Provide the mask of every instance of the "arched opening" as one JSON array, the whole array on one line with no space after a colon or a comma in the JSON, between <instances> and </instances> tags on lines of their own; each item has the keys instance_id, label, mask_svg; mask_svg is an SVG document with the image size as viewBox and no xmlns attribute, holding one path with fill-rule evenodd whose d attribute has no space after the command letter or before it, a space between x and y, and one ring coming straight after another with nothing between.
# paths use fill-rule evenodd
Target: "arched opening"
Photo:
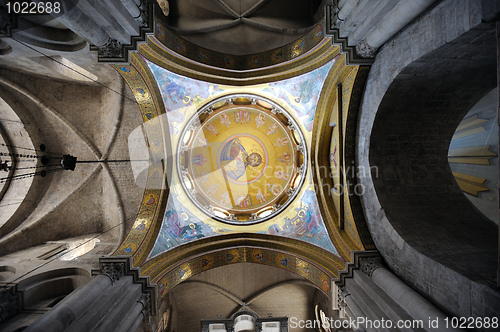
<instances>
[{"instance_id":1,"label":"arched opening","mask_svg":"<svg viewBox=\"0 0 500 332\"><path fill-rule=\"evenodd\" d=\"M366 219L373 239L389 268L399 277L446 313L461 316L484 316L497 313L495 306L487 303L497 303L496 279L498 259L498 230L496 225L481 215L464 196L451 171L448 161L448 148L456 128L470 109L483 97L497 86L497 77L495 25L480 16L474 16L469 7L456 6L450 11L451 0L436 3L426 15L422 15L399 33L381 49L372 67L363 99L358 129L357 156L359 163L365 167L376 167L376 171L359 180L367 190L362 199ZM457 20L444 26L442 18L449 14Z\"/></svg>"},{"instance_id":2,"label":"arched opening","mask_svg":"<svg viewBox=\"0 0 500 332\"><path fill-rule=\"evenodd\" d=\"M468 44L466 34L409 65L396 77L385 94L378 109L371 136L370 153L370 164L378 167L378 177L372 174L374 186L381 204L394 230L412 247L421 253L473 280L495 284L497 263L497 230L494 225L477 211L464 196L453 177L447 159L449 145L455 130L466 113L488 92L496 86L496 67L494 34L492 29L491 33L483 33L474 44ZM463 53L471 55L466 58ZM464 51L469 47L469 53Z\"/></svg>"},{"instance_id":3,"label":"arched opening","mask_svg":"<svg viewBox=\"0 0 500 332\"><path fill-rule=\"evenodd\" d=\"M33 182L34 177L23 177L23 174L32 174L37 164L37 153L32 138L26 129L23 122L12 108L4 99L0 97L0 161L4 166L0 172L0 235L3 227L12 217L24 202Z\"/></svg>"},{"instance_id":4,"label":"arched opening","mask_svg":"<svg viewBox=\"0 0 500 332\"><path fill-rule=\"evenodd\" d=\"M209 270L189 278L171 290L167 297L163 300L161 309L167 314L168 319L164 322L167 331L194 331L199 330L201 321L218 322L227 326L232 323L227 320L240 310L244 309L260 318L267 320L271 318L288 317L289 331L299 331L289 324L300 321L315 321L314 307L319 304L320 308L331 308L328 304L331 300L312 283L306 279L294 273L274 267L252 263L239 263L224 266ZM326 312L333 318L334 312Z\"/></svg>"}]
</instances>

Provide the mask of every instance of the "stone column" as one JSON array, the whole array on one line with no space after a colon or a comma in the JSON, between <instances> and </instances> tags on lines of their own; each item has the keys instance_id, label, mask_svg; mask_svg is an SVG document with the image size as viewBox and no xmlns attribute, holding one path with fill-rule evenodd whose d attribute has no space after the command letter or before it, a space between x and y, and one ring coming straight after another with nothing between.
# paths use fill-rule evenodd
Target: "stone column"
<instances>
[{"instance_id":1,"label":"stone column","mask_svg":"<svg viewBox=\"0 0 500 332\"><path fill-rule=\"evenodd\" d=\"M81 9L77 6L75 6L62 15L58 15L54 14L54 17L68 28L77 34L91 43L96 46L101 47L107 44L110 37L106 31L102 28L95 22Z\"/></svg>"},{"instance_id":2,"label":"stone column","mask_svg":"<svg viewBox=\"0 0 500 332\"><path fill-rule=\"evenodd\" d=\"M447 316L383 266L381 257L372 253L357 252L353 256L352 262L343 272L344 276L340 276L337 285L332 288L334 299L333 309L339 310L339 316L343 319L348 317L360 325L356 327L368 332L389 331L436 331L435 325L430 323L437 321L439 331L457 331L452 329L447 329L444 320ZM398 321L411 325L397 327ZM385 326L383 322L389 322Z\"/></svg>"},{"instance_id":3,"label":"stone column","mask_svg":"<svg viewBox=\"0 0 500 332\"><path fill-rule=\"evenodd\" d=\"M19 313L20 309L20 304L19 293L17 293L15 287L8 287L0 289L0 323L2 323L18 313Z\"/></svg>"},{"instance_id":4,"label":"stone column","mask_svg":"<svg viewBox=\"0 0 500 332\"><path fill-rule=\"evenodd\" d=\"M404 310L410 314L413 319L424 321L424 329L429 330L429 321L438 320L439 331L458 331L457 329L447 328L444 320L447 316L437 308L393 274L383 267L374 270L371 276L373 281L384 291L401 306Z\"/></svg>"},{"instance_id":5,"label":"stone column","mask_svg":"<svg viewBox=\"0 0 500 332\"><path fill-rule=\"evenodd\" d=\"M99 331L135 331L141 323L151 315L156 313L156 287L149 284L149 278L140 276L140 269L131 267L131 257L109 257L100 259L100 268L97 275L87 284L77 289L60 302L56 306L27 328L26 332Z\"/></svg>"},{"instance_id":6,"label":"stone column","mask_svg":"<svg viewBox=\"0 0 500 332\"><path fill-rule=\"evenodd\" d=\"M102 295L112 284L112 280L107 276L102 274L96 276L88 283L77 289L57 304L54 308L32 324L24 331L28 332L52 332L64 331Z\"/></svg>"},{"instance_id":7,"label":"stone column","mask_svg":"<svg viewBox=\"0 0 500 332\"><path fill-rule=\"evenodd\" d=\"M356 51L359 56L366 58L374 57L377 50L382 45L390 38L399 31L416 17L433 3L437 0L413 0L411 1L402 1L396 5L392 11L365 37L356 47Z\"/></svg>"}]
</instances>

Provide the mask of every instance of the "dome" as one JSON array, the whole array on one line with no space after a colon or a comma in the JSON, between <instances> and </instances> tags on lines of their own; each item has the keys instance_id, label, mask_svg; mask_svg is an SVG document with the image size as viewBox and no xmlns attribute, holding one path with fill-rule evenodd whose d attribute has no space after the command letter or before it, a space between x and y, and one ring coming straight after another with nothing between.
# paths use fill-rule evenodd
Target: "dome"
<instances>
[{"instance_id":1,"label":"dome","mask_svg":"<svg viewBox=\"0 0 500 332\"><path fill-rule=\"evenodd\" d=\"M184 190L195 205L208 215L220 221L236 224L246 224L260 222L268 219L280 212L293 200L303 182L306 168L306 152L303 146L304 139L296 122L282 107L268 99L254 95L237 94L217 99L201 108L190 120L181 135L179 146L178 170Z\"/></svg>"}]
</instances>

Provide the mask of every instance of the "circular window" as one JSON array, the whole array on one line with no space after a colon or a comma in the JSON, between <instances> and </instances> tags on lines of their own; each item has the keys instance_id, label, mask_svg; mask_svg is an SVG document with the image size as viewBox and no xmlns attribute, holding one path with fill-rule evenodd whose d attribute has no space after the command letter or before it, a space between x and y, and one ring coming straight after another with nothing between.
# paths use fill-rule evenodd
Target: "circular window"
<instances>
[{"instance_id":1,"label":"circular window","mask_svg":"<svg viewBox=\"0 0 500 332\"><path fill-rule=\"evenodd\" d=\"M181 134L178 149L179 154L177 167L183 188L193 203L209 216L220 221L236 224L249 224L264 221L281 212L295 197L305 178L307 155L304 138L295 120L282 108L272 101L256 95L238 94L217 99L201 108L189 121Z\"/></svg>"}]
</instances>

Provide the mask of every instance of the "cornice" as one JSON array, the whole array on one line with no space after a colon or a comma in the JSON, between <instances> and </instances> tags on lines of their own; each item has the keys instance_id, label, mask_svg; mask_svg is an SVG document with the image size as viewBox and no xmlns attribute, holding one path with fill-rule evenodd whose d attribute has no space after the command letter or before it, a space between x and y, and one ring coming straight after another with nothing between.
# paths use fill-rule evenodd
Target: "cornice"
<instances>
[{"instance_id":1,"label":"cornice","mask_svg":"<svg viewBox=\"0 0 500 332\"><path fill-rule=\"evenodd\" d=\"M108 276L113 282L124 276L132 276L134 284L140 284L143 293L149 295L151 314L155 316L157 307L156 305L158 294L156 285L151 285L149 276L145 275L146 276L141 275L141 269L138 267L133 267L132 262L132 256L116 256L114 257L101 257L99 260L99 270L92 270L92 275L104 274Z\"/></svg>"}]
</instances>

